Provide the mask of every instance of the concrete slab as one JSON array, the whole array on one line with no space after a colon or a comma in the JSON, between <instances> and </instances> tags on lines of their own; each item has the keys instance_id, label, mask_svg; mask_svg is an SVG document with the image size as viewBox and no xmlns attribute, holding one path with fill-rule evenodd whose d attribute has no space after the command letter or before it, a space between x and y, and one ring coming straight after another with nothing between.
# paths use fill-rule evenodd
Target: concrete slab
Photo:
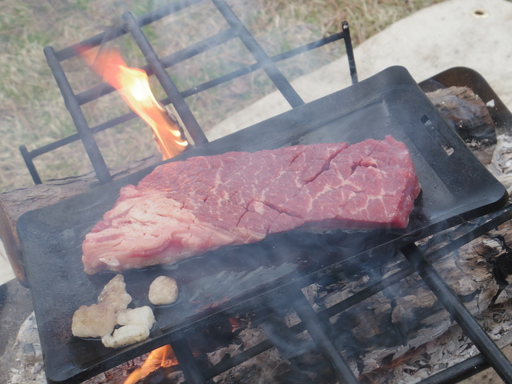
<instances>
[{"instance_id":1,"label":"concrete slab","mask_svg":"<svg viewBox=\"0 0 512 384\"><path fill-rule=\"evenodd\" d=\"M487 81L506 105L512 109L512 3L504 0L451 0L424 9L393 24L385 30L369 39L355 49L355 59L360 80L367 78L390 66L399 65L406 67L414 78L419 82L452 67L465 66L478 71ZM293 86L306 102L313 100L351 85L346 56L308 75L293 82ZM279 93L272 93L208 131L209 140L214 140L234 131L244 128L290 109L287 103Z\"/></svg>"},{"instance_id":2,"label":"concrete slab","mask_svg":"<svg viewBox=\"0 0 512 384\"><path fill-rule=\"evenodd\" d=\"M11 280L15 278L15 275L12 269L4 248L2 241L0 239L0 285L4 284Z\"/></svg>"}]
</instances>

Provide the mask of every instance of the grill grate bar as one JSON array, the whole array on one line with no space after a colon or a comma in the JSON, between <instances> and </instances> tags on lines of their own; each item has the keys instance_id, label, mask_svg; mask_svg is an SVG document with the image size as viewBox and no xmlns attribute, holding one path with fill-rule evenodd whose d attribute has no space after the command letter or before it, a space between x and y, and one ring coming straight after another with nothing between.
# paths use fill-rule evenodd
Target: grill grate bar
<instances>
[{"instance_id":1,"label":"grill grate bar","mask_svg":"<svg viewBox=\"0 0 512 384\"><path fill-rule=\"evenodd\" d=\"M203 52L203 49L210 48L228 40L234 38L231 28L196 44L161 59L162 65L167 68ZM185 98L196 94L257 70L261 68L261 63L257 63L245 67L181 92L181 96ZM31 160L32 159L81 139L78 134L73 134L64 138L28 152L25 146L20 146L23 158L28 159L27 167L33 167L33 171L29 172L37 179L36 185L41 183L39 176ZM270 58L275 63L285 60L308 51L345 38L347 32L340 32L330 36L291 50L279 54ZM80 105L85 104L97 98L108 94L116 90L109 85L104 83L77 94L76 97ZM133 112L132 111L102 123L90 128L93 133L97 133L126 122L138 116ZM171 100L168 98L160 100L161 104L165 106L171 104ZM357 74L354 67L350 69L351 73L351 77L357 81ZM148 75L152 74L151 68L147 65L140 68L146 71Z\"/></svg>"},{"instance_id":2,"label":"grill grate bar","mask_svg":"<svg viewBox=\"0 0 512 384\"><path fill-rule=\"evenodd\" d=\"M293 297L293 307L302 321L289 328L290 334L297 335L304 331L308 331L320 351L326 358L329 362L340 383L350 383L354 384L358 382L348 365L341 356L329 337L331 331L327 316L325 316L326 311L316 313L302 293L299 286L292 285L286 289L280 289L278 294L275 295L265 294L263 307L268 308L271 303L282 306L290 302L290 297ZM202 374L205 379L209 380L218 375L276 346L271 339L267 339L232 357L223 360L214 366L204 370ZM244 310L236 311L236 308L232 308L229 315L242 314ZM253 303L252 308L262 307ZM244 304L239 307L245 307ZM211 317L208 321L212 321Z\"/></svg>"},{"instance_id":3,"label":"grill grate bar","mask_svg":"<svg viewBox=\"0 0 512 384\"><path fill-rule=\"evenodd\" d=\"M236 37L232 29L227 29L215 35L205 39L181 50L166 56L159 60L164 68L168 68L179 63L194 57L224 43L228 42ZM80 93L76 95L76 96L81 106L100 97L116 91L113 87L107 84L103 83ZM149 77L154 74L153 70L148 64L140 68L146 72Z\"/></svg>"},{"instance_id":4,"label":"grill grate bar","mask_svg":"<svg viewBox=\"0 0 512 384\"><path fill-rule=\"evenodd\" d=\"M489 363L486 360L483 355L479 354L444 370L428 378L421 381L422 384L453 384L459 382L475 375L490 367Z\"/></svg>"},{"instance_id":5,"label":"grill grate bar","mask_svg":"<svg viewBox=\"0 0 512 384\"><path fill-rule=\"evenodd\" d=\"M276 63L302 53L322 46L340 39L344 39L352 83L358 82L348 23L344 22L342 32L318 40L312 43L269 57L224 0L211 0L229 24L229 28L179 51L159 59L140 27L206 0L179 0L137 18L124 14L125 22L123 26L114 27L107 31L56 52L51 47L47 47L48 63L56 79L63 79L67 84L67 91L61 91L66 105L77 127L77 133L30 151L24 146L20 146L20 151L35 184L42 184L41 179L33 161L37 157L81 139L101 185L112 179L104 160L94 139L94 134L123 123L138 116L131 112L89 128L79 106L115 91L112 87L106 84L99 85L75 95L59 62L78 56L78 47L88 46L93 47L98 46L130 32L148 61L148 65L142 68L150 75L154 74L160 82L168 97L160 101L164 105L173 104L181 119L195 144L200 145L208 142L206 136L183 99L262 68L293 108L305 103L277 67ZM177 88L165 69L235 38L239 38L256 60L256 63L181 92Z\"/></svg>"},{"instance_id":6,"label":"grill grate bar","mask_svg":"<svg viewBox=\"0 0 512 384\"><path fill-rule=\"evenodd\" d=\"M31 155L34 153L28 151L25 145L21 145L19 148L21 154L24 160L26 165L29 172L32 177L35 184L42 184L42 181L35 167L33 160L35 156ZM75 135L78 140L78 134L75 134ZM77 139L73 140L74 141Z\"/></svg>"},{"instance_id":7,"label":"grill grate bar","mask_svg":"<svg viewBox=\"0 0 512 384\"><path fill-rule=\"evenodd\" d=\"M182 339L178 339L171 343L172 348L175 355L179 362L187 383L190 384L204 384L205 380L201 373L201 371L185 339L181 338Z\"/></svg>"},{"instance_id":8,"label":"grill grate bar","mask_svg":"<svg viewBox=\"0 0 512 384\"><path fill-rule=\"evenodd\" d=\"M161 58L160 61L165 69L196 56L237 37L233 29L230 28L174 53ZM289 50L269 58L272 62L276 63L339 40L344 39L348 44L348 39L346 39L348 28L348 24L344 24L346 30L318 40L314 42ZM182 97L188 97L200 92L255 71L260 69L264 66L260 61L245 67L181 92ZM80 93L76 95L79 104L83 105L100 97L116 91L113 87L107 84L103 83ZM353 50L350 56L347 51L350 73L353 80L353 84L357 83L357 75L353 58ZM140 67L150 76L154 74L149 65ZM161 101L164 105L170 104L169 98Z\"/></svg>"},{"instance_id":9,"label":"grill grate bar","mask_svg":"<svg viewBox=\"0 0 512 384\"><path fill-rule=\"evenodd\" d=\"M264 352L274 346L268 339L232 357L226 359L209 369L205 373L205 378L209 380L218 375L254 357L259 354Z\"/></svg>"},{"instance_id":10,"label":"grill grate bar","mask_svg":"<svg viewBox=\"0 0 512 384\"><path fill-rule=\"evenodd\" d=\"M95 47L110 41L127 33L128 33L124 26L112 27L107 31L99 34L63 49L56 52L55 55L58 61L63 61L71 58L77 56L77 48L85 46ZM161 19L169 15L177 12L196 4L207 1L205 0L178 0L166 5L145 14L137 18L137 22L141 27Z\"/></svg>"},{"instance_id":11,"label":"grill grate bar","mask_svg":"<svg viewBox=\"0 0 512 384\"><path fill-rule=\"evenodd\" d=\"M489 363L506 383L512 383L512 365L499 349L480 326L476 320L467 309L442 278L438 274L434 267L427 261L422 252L418 249L416 245L412 244L404 247L401 250L404 255L411 263L418 273L463 330L486 358Z\"/></svg>"},{"instance_id":12,"label":"grill grate bar","mask_svg":"<svg viewBox=\"0 0 512 384\"><path fill-rule=\"evenodd\" d=\"M301 319L310 335L322 354L329 362L337 378L339 383L356 384L359 382L348 365L338 351L329 336L331 327L328 322L320 318L313 309L308 301L301 291L293 295L293 307Z\"/></svg>"},{"instance_id":13,"label":"grill grate bar","mask_svg":"<svg viewBox=\"0 0 512 384\"><path fill-rule=\"evenodd\" d=\"M145 57L148 63L167 95L173 102L174 107L181 118L189 133L193 140L195 145L202 145L208 142L207 138L198 123L195 117L181 95L177 87L163 66L153 48L142 31L135 18L129 11L123 15L126 27L138 45Z\"/></svg>"},{"instance_id":14,"label":"grill grate bar","mask_svg":"<svg viewBox=\"0 0 512 384\"><path fill-rule=\"evenodd\" d=\"M72 89L59 61L56 59L54 50L50 47L45 47L44 52L50 67L62 94L65 100L66 106L71 115L79 136L83 143L85 149L95 171L99 181L102 185L112 180L104 159L94 138L86 120L78 103Z\"/></svg>"},{"instance_id":15,"label":"grill grate bar","mask_svg":"<svg viewBox=\"0 0 512 384\"><path fill-rule=\"evenodd\" d=\"M349 25L347 21L343 21L342 26L343 32L347 35L344 39L348 61L349 68L351 76L352 82L354 84L358 83L358 79L354 54L352 45L351 41Z\"/></svg>"},{"instance_id":16,"label":"grill grate bar","mask_svg":"<svg viewBox=\"0 0 512 384\"><path fill-rule=\"evenodd\" d=\"M238 36L243 43L251 53L256 60L262 64L264 70L292 107L293 108L305 104L302 99L277 67L261 47L256 40L224 0L212 0L212 1L225 18L231 27L238 31Z\"/></svg>"},{"instance_id":17,"label":"grill grate bar","mask_svg":"<svg viewBox=\"0 0 512 384\"><path fill-rule=\"evenodd\" d=\"M214 87L257 70L264 68L264 63L260 62L255 63L244 67L212 80L206 82L182 92L183 97L187 97ZM346 35L341 32L294 49L290 50L269 58L273 63L277 63L313 49L317 48L345 37ZM162 102L167 102L167 99Z\"/></svg>"}]
</instances>

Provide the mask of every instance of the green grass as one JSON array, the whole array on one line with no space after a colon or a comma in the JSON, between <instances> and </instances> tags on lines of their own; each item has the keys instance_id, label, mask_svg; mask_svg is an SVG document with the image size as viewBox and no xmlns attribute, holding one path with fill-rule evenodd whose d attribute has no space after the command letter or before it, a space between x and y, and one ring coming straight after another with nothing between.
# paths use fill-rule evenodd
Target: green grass
<instances>
[{"instance_id":1,"label":"green grass","mask_svg":"<svg viewBox=\"0 0 512 384\"><path fill-rule=\"evenodd\" d=\"M22 143L32 150L74 133L75 129L43 54L43 46L50 45L59 50L122 23L121 14L129 9L137 16L168 2L159 0L128 1L107 0L56 0L45 2L33 0L5 0L0 15L0 126L0 192L33 185L18 149ZM231 0L235 10L270 56L341 30L341 22L346 19L350 22L353 41L356 46L396 21L416 11L441 0L360 0ZM203 127L211 127L275 89L262 70L258 71L186 100ZM195 6L175 16L164 18L143 29L159 56L165 56L225 28L225 22L206 1L207 6ZM233 42L196 57L185 64L173 67L170 71L181 91L253 62L251 56L239 42ZM96 138L109 166L119 166L157 152L148 127L139 121L132 121L124 126L98 134ZM81 145L76 143L35 159L35 163L43 179L59 178L86 173L92 169ZM307 73L338 58L344 53L341 44L332 44L296 59L280 63L280 67L290 80ZM91 126L126 112L127 108L119 97L114 94L83 106L84 113ZM62 64L76 93L98 83L97 77L89 72L80 60L74 59ZM143 66L145 62L132 39L127 35L109 44L121 50L130 66ZM156 97L165 98L163 90L152 80Z\"/></svg>"}]
</instances>

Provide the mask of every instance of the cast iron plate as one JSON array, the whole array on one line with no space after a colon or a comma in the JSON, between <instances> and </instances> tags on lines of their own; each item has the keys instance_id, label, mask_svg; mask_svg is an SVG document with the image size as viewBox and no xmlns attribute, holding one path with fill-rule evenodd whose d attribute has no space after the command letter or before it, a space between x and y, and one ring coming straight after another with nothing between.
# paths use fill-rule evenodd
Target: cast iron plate
<instances>
[{"instance_id":1,"label":"cast iron plate","mask_svg":"<svg viewBox=\"0 0 512 384\"><path fill-rule=\"evenodd\" d=\"M113 275L105 272L89 278L83 271L81 260L81 244L86 234L105 212L112 207L123 184L136 183L153 169L148 169L49 207L27 213L18 220L18 231L23 250L46 366L46 374L49 381L71 383L86 379L166 343L186 325L206 318L227 305L242 301L253 292L262 292L285 283L291 279L337 263L353 260L360 264L360 255L378 247L399 246L461 222L490 212L504 205L508 197L505 188L481 165L451 128L443 120L405 68L391 67L355 85L178 156L172 162L193 156L218 154L230 151L250 151L321 142L358 142L369 138L382 139L389 134L406 144L412 156L422 188L408 227L404 230L351 233L337 231L327 234L308 234L293 232L272 236L259 243L223 249L170 266L123 273L136 306L147 304L147 288L152 279L161 273L177 278L180 288L180 297L176 305L154 309L157 321L148 341L118 349L105 349L99 341L74 338L71 333L71 316L80 305L94 303L101 288Z\"/></svg>"}]
</instances>

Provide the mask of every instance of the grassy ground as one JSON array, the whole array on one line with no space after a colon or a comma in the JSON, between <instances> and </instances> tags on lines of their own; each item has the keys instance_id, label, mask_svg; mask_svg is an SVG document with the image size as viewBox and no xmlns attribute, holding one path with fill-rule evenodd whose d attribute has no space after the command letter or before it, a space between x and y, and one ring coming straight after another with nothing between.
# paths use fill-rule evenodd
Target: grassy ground
<instances>
[{"instance_id":1,"label":"grassy ground","mask_svg":"<svg viewBox=\"0 0 512 384\"><path fill-rule=\"evenodd\" d=\"M50 45L59 50L122 23L121 14L128 10L138 16L168 2L157 0L138 1L134 0L4 0L0 20L0 133L0 192L30 186L32 182L18 149L21 144L31 150L73 134L75 129L43 54L44 46ZM343 20L349 20L354 44L359 44L392 23L420 9L443 0L238 0L230 2L268 54L273 55L339 31ZM190 10L154 23L143 29L160 57L166 55L225 28L222 19L207 0L203 6L194 6ZM263 73L256 72L191 98L187 100L202 127L212 126L271 91L273 87ZM239 42L234 41L169 70L181 91L254 61ZM97 140L109 166L114 167L155 153L156 149L148 128L138 121L132 121L122 126L97 135ZM76 143L37 158L35 162L43 180L81 174L92 170L80 144ZM282 70L291 80L330 62L344 54L340 43L331 45L279 65ZM113 94L82 106L90 127L128 111L118 96ZM63 63L75 93L87 89L98 82L97 77L90 73L78 59ZM127 35L110 44L121 50L130 66L143 66L145 62L132 40ZM158 98L166 96L156 83L151 82Z\"/></svg>"}]
</instances>

